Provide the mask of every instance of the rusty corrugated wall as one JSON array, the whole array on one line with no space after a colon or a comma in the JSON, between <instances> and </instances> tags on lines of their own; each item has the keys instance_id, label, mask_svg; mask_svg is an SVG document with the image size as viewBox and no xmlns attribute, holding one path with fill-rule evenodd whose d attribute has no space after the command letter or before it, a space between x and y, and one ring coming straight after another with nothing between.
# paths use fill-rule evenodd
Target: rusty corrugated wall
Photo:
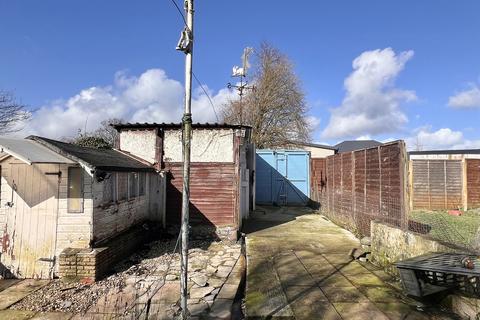
<instances>
[{"instance_id":1,"label":"rusty corrugated wall","mask_svg":"<svg viewBox=\"0 0 480 320\"><path fill-rule=\"evenodd\" d=\"M234 163L191 163L190 204L191 223L211 224L216 226L229 225L234 225L237 223L235 213L237 186L235 181L236 177L236 167ZM166 203L168 224L178 224L181 216L182 163L170 163L166 162L166 169L170 170L167 182L167 198Z\"/></svg>"}]
</instances>

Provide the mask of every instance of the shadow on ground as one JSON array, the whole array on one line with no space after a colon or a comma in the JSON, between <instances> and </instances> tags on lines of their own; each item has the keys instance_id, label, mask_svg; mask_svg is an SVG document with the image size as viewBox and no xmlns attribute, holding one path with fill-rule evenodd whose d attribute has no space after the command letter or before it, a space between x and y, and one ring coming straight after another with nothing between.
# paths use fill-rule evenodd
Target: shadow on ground
<instances>
[{"instance_id":1,"label":"shadow on ground","mask_svg":"<svg viewBox=\"0 0 480 320\"><path fill-rule=\"evenodd\" d=\"M455 316L439 308L427 308L423 311L417 309L418 302L405 296L393 286L394 280L381 270L368 263L364 264L352 259L349 255L350 249L360 246L359 241L349 232L335 225L320 215L306 208L265 208L265 214L255 214L245 227L247 235L247 256L248 264L247 275L246 314L248 319L263 318L320 319L459 319Z\"/></svg>"}]
</instances>

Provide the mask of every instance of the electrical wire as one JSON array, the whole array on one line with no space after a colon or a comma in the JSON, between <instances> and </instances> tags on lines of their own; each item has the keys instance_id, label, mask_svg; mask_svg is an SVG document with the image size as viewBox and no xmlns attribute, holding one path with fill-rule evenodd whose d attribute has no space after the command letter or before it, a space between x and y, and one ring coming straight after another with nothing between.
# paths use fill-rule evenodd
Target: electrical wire
<instances>
[{"instance_id":1,"label":"electrical wire","mask_svg":"<svg viewBox=\"0 0 480 320\"><path fill-rule=\"evenodd\" d=\"M188 26L184 15L182 11L178 5L177 4L175 0L171 0L171 1L177 10L181 17L186 27L188 28Z\"/></svg>"},{"instance_id":2,"label":"electrical wire","mask_svg":"<svg viewBox=\"0 0 480 320\"><path fill-rule=\"evenodd\" d=\"M215 115L217 122L219 122L219 118L217 114L216 109L212 100L212 99L200 81L197 77L194 72L192 72L193 76L207 97Z\"/></svg>"}]
</instances>

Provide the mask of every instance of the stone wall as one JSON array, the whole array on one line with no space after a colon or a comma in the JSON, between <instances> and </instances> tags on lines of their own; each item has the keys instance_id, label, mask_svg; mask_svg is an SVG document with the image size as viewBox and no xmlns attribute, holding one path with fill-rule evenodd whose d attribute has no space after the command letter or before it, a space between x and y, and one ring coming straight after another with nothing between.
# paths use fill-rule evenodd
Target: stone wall
<instances>
[{"instance_id":1,"label":"stone wall","mask_svg":"<svg viewBox=\"0 0 480 320\"><path fill-rule=\"evenodd\" d=\"M458 253L461 249L452 247L432 239L427 236L405 231L393 226L388 225L377 221L372 221L371 226L371 238L372 262L384 268L390 274L398 277L398 272L394 263L401 260L417 256L431 252L454 252ZM451 294L444 300L440 303L450 308L454 312L468 319L478 319L480 307L480 299L470 298L455 294Z\"/></svg>"},{"instance_id":2,"label":"stone wall","mask_svg":"<svg viewBox=\"0 0 480 320\"><path fill-rule=\"evenodd\" d=\"M407 232L396 227L376 221L371 221L371 240L372 262L382 267L391 274L398 276L398 272L394 264L395 262L431 252L458 252L459 249L450 247L438 241L432 239L424 235L417 234L412 232Z\"/></svg>"},{"instance_id":3,"label":"stone wall","mask_svg":"<svg viewBox=\"0 0 480 320\"><path fill-rule=\"evenodd\" d=\"M151 226L147 229L142 226L136 226L110 240L102 246L91 249L65 248L61 253L59 257L59 270L58 274L60 278L72 278L85 281L94 281L100 279L111 270L115 263L127 257L136 251L144 243L153 238L155 228Z\"/></svg>"}]
</instances>

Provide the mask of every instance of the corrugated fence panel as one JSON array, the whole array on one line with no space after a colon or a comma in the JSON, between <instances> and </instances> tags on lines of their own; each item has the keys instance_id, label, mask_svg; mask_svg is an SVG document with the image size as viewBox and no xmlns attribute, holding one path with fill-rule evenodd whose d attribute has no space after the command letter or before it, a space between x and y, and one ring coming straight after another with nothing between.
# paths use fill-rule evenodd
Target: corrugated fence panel
<instances>
[{"instance_id":1,"label":"corrugated fence panel","mask_svg":"<svg viewBox=\"0 0 480 320\"><path fill-rule=\"evenodd\" d=\"M209 222L217 226L234 224L235 188L235 167L233 163L191 163L190 203L190 211L192 224ZM166 163L166 168L170 170L170 174L167 183L167 219L168 223L178 223L181 217L182 181L182 164L176 163Z\"/></svg>"},{"instance_id":2,"label":"corrugated fence panel","mask_svg":"<svg viewBox=\"0 0 480 320\"><path fill-rule=\"evenodd\" d=\"M480 159L466 159L467 183L467 199L469 208L476 208L480 207Z\"/></svg>"}]
</instances>

